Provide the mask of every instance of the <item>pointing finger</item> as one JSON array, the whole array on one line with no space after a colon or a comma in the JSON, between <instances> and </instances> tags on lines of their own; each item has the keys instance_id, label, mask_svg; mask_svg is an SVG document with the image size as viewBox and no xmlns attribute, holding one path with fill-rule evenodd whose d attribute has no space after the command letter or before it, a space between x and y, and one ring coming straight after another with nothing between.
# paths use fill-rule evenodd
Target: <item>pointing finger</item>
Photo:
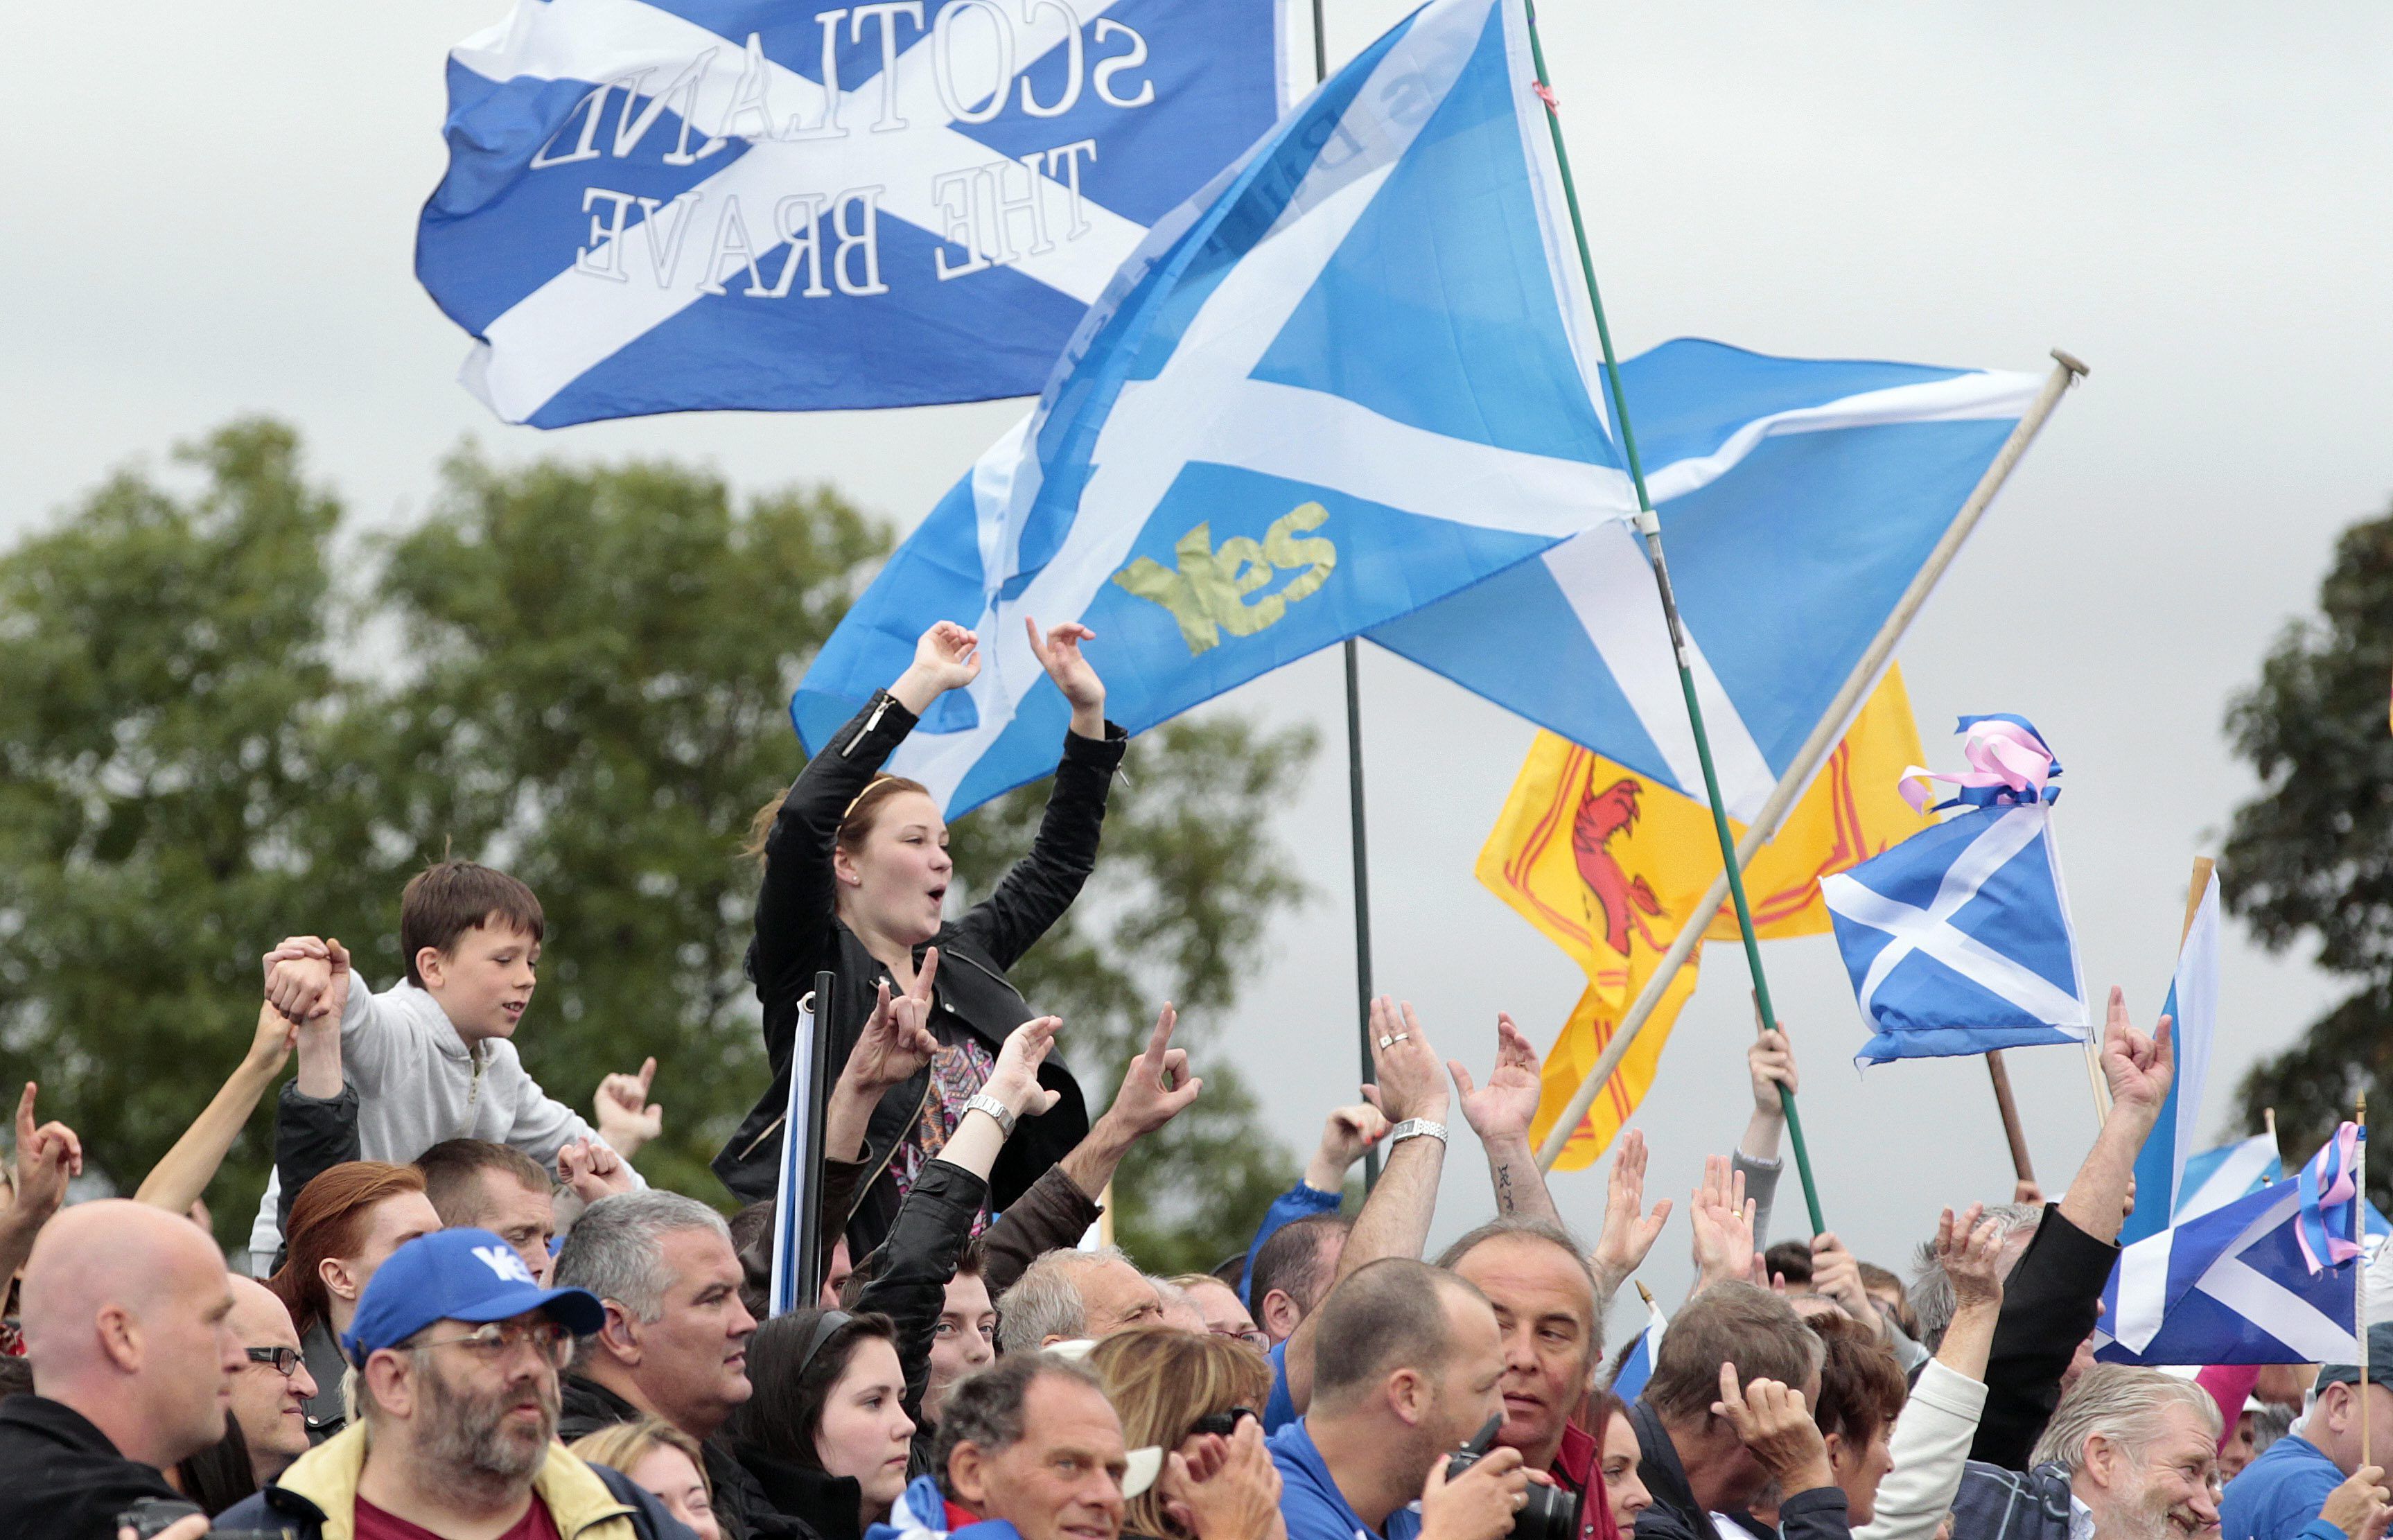
<instances>
[{"instance_id":1,"label":"pointing finger","mask_svg":"<svg viewBox=\"0 0 2393 1540\"><path fill-rule=\"evenodd\" d=\"M919 1001L926 1005L931 1001L933 983L935 978L939 964L939 952L936 946L926 947L922 963L918 972L914 995Z\"/></svg>"},{"instance_id":2,"label":"pointing finger","mask_svg":"<svg viewBox=\"0 0 2393 1540\"><path fill-rule=\"evenodd\" d=\"M1161 1009L1144 1054L1151 1061L1160 1062L1169 1047L1176 1021L1176 1009L1168 1001Z\"/></svg>"},{"instance_id":3,"label":"pointing finger","mask_svg":"<svg viewBox=\"0 0 2393 1540\"><path fill-rule=\"evenodd\" d=\"M645 1061L636 1077L638 1090L643 1100L651 1086L658 1065L658 1060L653 1056L649 1056Z\"/></svg>"}]
</instances>

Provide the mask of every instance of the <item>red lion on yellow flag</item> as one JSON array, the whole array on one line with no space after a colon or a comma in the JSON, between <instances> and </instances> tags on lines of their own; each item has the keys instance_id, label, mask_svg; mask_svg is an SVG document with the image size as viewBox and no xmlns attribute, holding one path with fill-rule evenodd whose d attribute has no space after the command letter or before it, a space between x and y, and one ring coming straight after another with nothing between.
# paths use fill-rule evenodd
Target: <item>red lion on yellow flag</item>
<instances>
[{"instance_id":1,"label":"red lion on yellow flag","mask_svg":"<svg viewBox=\"0 0 2393 1540\"><path fill-rule=\"evenodd\" d=\"M1545 1093L1534 1134L1539 1141L1601 1053L1617 1022L1721 868L1716 833L1708 807L1550 734L1541 732L1476 863L1479 879L1581 963L1589 986L1545 1063ZM1930 821L1910 809L1895 789L1903 771L1924 757L1900 673L1891 668L1774 838L1747 868L1745 881L1759 936L1826 933L1832 926L1819 896L1819 879L1876 855ZM1641 1099L1677 1011L1694 986L1695 960L1691 959L1557 1164L1571 1169L1595 1159ZM1735 917L1724 909L1710 920L1706 939L1735 939Z\"/></svg>"}]
</instances>

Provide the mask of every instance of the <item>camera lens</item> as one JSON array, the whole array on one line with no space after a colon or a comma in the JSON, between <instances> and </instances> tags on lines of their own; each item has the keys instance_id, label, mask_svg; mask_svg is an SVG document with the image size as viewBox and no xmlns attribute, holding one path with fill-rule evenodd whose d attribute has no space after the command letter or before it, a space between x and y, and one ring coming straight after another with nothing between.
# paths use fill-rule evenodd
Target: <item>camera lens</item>
<instances>
[{"instance_id":1,"label":"camera lens","mask_svg":"<svg viewBox=\"0 0 2393 1540\"><path fill-rule=\"evenodd\" d=\"M1525 1503L1518 1512L1510 1533L1510 1540L1575 1540L1578 1526L1579 1498L1566 1490L1532 1481L1525 1489ZM1458 1478L1482 1457L1480 1452L1465 1449L1450 1456L1445 1473L1449 1481Z\"/></svg>"}]
</instances>

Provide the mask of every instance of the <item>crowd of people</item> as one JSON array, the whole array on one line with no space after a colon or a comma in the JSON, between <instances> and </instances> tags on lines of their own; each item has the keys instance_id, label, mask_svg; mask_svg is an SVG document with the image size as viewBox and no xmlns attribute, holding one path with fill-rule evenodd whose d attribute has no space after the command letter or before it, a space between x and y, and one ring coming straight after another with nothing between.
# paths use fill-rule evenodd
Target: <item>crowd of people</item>
<instances>
[{"instance_id":1,"label":"crowd of people","mask_svg":"<svg viewBox=\"0 0 2393 1540\"><path fill-rule=\"evenodd\" d=\"M816 755L752 831L761 884L750 963L775 1079L714 1166L739 1209L646 1185L632 1159L660 1127L647 1064L605 1080L588 1120L545 1093L516 1053L545 933L538 897L503 872L452 860L423 871L399 896L404 979L374 993L337 939L296 933L265 951L256 1035L240 1067L131 1198L64 1204L85 1151L24 1087L0 1233L0 1278L12 1280L0 1360L0 1536L7 1540L196 1540L207 1533L384 1540L2379 1540L2393 1511L2393 1325L2370 1327L2367 1364L2161 1371L2093 1363L2088 1346L2132 1197L2134 1163L2172 1083L2167 1034L2138 1031L2113 990L2099 1055L2112 1100L2097 1141L2060 1194L1946 1208L1903 1275L1860 1259L1832 1234L1769 1243L1791 1049L1769 1030L1748 1054L1754 1115L1733 1151L1707 1160L1684 1213L1694 1278L1634 1385L1622 1377L1641 1342L1605 1343L1610 1306L1667 1230L1673 1203L1649 1203L1642 1136L1622 1135L1589 1238L1553 1202L1528 1143L1540 1085L1534 1047L1501 1017L1486 1082L1442 1058L1409 1004L1374 1002L1372 1085L1327 1115L1319 1146L1246 1247L1209 1273L1160 1278L1092 1235L1115 1169L1203 1093L1168 1006L1097 1116L1008 970L1073 903L1096 863L1107 790L1124 749L1076 625L1029 639L1072 714L1035 846L986 897L951 917L945 822L928 791L881 768L910 729L978 671L978 637L944 622L922 638L913 665ZM772 1314L775 1195L795 1032L809 1008L829 1024L820 1297ZM194 1213L240 1128L295 1057L275 1103L275 1162L244 1272L232 1269ZM1495 1218L1426 1258L1456 1116L1485 1150ZM1370 1149L1384 1166L1356 1213L1340 1211L1350 1168Z\"/></svg>"}]
</instances>

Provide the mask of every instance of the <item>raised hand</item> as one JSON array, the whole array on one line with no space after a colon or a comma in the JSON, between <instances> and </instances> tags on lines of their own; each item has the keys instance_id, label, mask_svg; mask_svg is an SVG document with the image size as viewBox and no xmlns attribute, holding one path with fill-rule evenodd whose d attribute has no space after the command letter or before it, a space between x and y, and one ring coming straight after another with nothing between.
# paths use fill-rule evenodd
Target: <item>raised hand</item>
<instances>
[{"instance_id":1,"label":"raised hand","mask_svg":"<svg viewBox=\"0 0 2393 1540\"><path fill-rule=\"evenodd\" d=\"M1169 1002L1162 1007L1146 1048L1127 1065L1106 1117L1113 1120L1120 1131L1131 1137L1142 1137L1162 1128L1195 1101L1202 1089L1202 1077L1190 1076L1187 1051L1170 1046L1176 1024L1176 1009Z\"/></svg>"},{"instance_id":2,"label":"raised hand","mask_svg":"<svg viewBox=\"0 0 2393 1540\"><path fill-rule=\"evenodd\" d=\"M559 1182L588 1203L634 1189L631 1172L619 1153L601 1141L581 1138L569 1142L559 1150L556 1169Z\"/></svg>"},{"instance_id":3,"label":"raised hand","mask_svg":"<svg viewBox=\"0 0 2393 1540\"><path fill-rule=\"evenodd\" d=\"M1971 1204L1958 1221L1949 1207L1942 1210L1935 1241L1937 1263L1954 1286L1957 1309L1966 1309L1973 1304L1998 1307L2004 1291L2000 1259L2003 1237L2000 1223L1983 1219L1983 1204Z\"/></svg>"},{"instance_id":4,"label":"raised hand","mask_svg":"<svg viewBox=\"0 0 2393 1540\"><path fill-rule=\"evenodd\" d=\"M1062 1024L1059 1017L1042 1016L1022 1024L1008 1035L983 1090L1000 1102L1018 1116L1041 1115L1053 1105L1061 1093L1040 1086L1037 1073L1053 1048L1054 1035Z\"/></svg>"},{"instance_id":5,"label":"raised hand","mask_svg":"<svg viewBox=\"0 0 2393 1540\"><path fill-rule=\"evenodd\" d=\"M1327 1120L1320 1143L1305 1169L1302 1181L1316 1192L1334 1193L1342 1191L1347 1172L1365 1153L1384 1138L1391 1125L1376 1107L1365 1103L1334 1109Z\"/></svg>"},{"instance_id":6,"label":"raised hand","mask_svg":"<svg viewBox=\"0 0 2393 1540\"><path fill-rule=\"evenodd\" d=\"M1812 1290L1835 1301L1846 1314L1876 1333L1884 1331L1877 1309L1869 1297L1861 1274L1859 1260L1833 1233L1823 1233L1812 1240Z\"/></svg>"},{"instance_id":7,"label":"raised hand","mask_svg":"<svg viewBox=\"0 0 2393 1540\"><path fill-rule=\"evenodd\" d=\"M1647 1215L1641 1207L1649 1152L1641 1130L1632 1129L1623 1132L1611 1168L1602 1228L1589 1261L1596 1273L1602 1298L1607 1298L1640 1267L1661 1233L1673 1206L1670 1199L1660 1200Z\"/></svg>"},{"instance_id":8,"label":"raised hand","mask_svg":"<svg viewBox=\"0 0 2393 1540\"><path fill-rule=\"evenodd\" d=\"M1497 1062L1484 1087L1476 1087L1469 1071L1458 1059L1446 1062L1466 1120L1484 1143L1503 1140L1526 1140L1540 1097L1539 1059L1532 1045L1508 1014L1498 1013Z\"/></svg>"},{"instance_id":9,"label":"raised hand","mask_svg":"<svg viewBox=\"0 0 2393 1540\"><path fill-rule=\"evenodd\" d=\"M920 636L910 672L931 686L935 694L969 685L977 676L981 664L976 633L954 622L942 620L934 624Z\"/></svg>"},{"instance_id":10,"label":"raised hand","mask_svg":"<svg viewBox=\"0 0 2393 1540\"><path fill-rule=\"evenodd\" d=\"M337 1013L346 1001L348 989L350 957L336 940L327 941L310 936L288 937L262 958L265 998L290 1022L304 1023Z\"/></svg>"},{"instance_id":11,"label":"raised hand","mask_svg":"<svg viewBox=\"0 0 2393 1540\"><path fill-rule=\"evenodd\" d=\"M63 1123L54 1121L36 1127L34 1110L38 1085L30 1081L24 1085L16 1116L15 1196L10 1214L38 1223L44 1221L62 1205L69 1181L83 1172L83 1155L78 1136Z\"/></svg>"},{"instance_id":12,"label":"raised hand","mask_svg":"<svg viewBox=\"0 0 2393 1540\"><path fill-rule=\"evenodd\" d=\"M1758 1204L1746 1197L1744 1178L1726 1156L1706 1155L1703 1185L1694 1192L1691 1205L1692 1255L1698 1277L1691 1295L1720 1282L1747 1277L1754 1261L1753 1222Z\"/></svg>"},{"instance_id":13,"label":"raised hand","mask_svg":"<svg viewBox=\"0 0 2393 1540\"><path fill-rule=\"evenodd\" d=\"M1761 1031L1746 1051L1748 1073L1757 1111L1766 1116L1784 1119L1784 1109L1781 1089L1791 1094L1798 1090L1797 1070L1791 1048L1784 1032L1774 1027Z\"/></svg>"},{"instance_id":14,"label":"raised hand","mask_svg":"<svg viewBox=\"0 0 2393 1540\"><path fill-rule=\"evenodd\" d=\"M2364 1465L2327 1494L2318 1517L2341 1531L2351 1540L2373 1540L2384 1533L2393 1493L2388 1493L2384 1470L2375 1465Z\"/></svg>"},{"instance_id":15,"label":"raised hand","mask_svg":"<svg viewBox=\"0 0 2393 1540\"><path fill-rule=\"evenodd\" d=\"M635 1075L611 1073L603 1078L593 1097L594 1123L602 1138L621 1155L629 1155L661 1134L662 1104L647 1100L657 1068L657 1060L650 1055Z\"/></svg>"},{"instance_id":16,"label":"raised hand","mask_svg":"<svg viewBox=\"0 0 2393 1540\"><path fill-rule=\"evenodd\" d=\"M1361 1088L1363 1095L1393 1124L1416 1117L1444 1123L1450 1104L1448 1082L1433 1049L1427 1039L1410 1004L1383 995L1372 1000L1370 1027L1375 1082Z\"/></svg>"},{"instance_id":17,"label":"raised hand","mask_svg":"<svg viewBox=\"0 0 2393 1540\"><path fill-rule=\"evenodd\" d=\"M1158 1491L1167 1512L1184 1530L1200 1540L1285 1540L1286 1529L1279 1509L1282 1481L1264 1444L1260 1421L1245 1418L1231 1436L1196 1435L1168 1455Z\"/></svg>"},{"instance_id":18,"label":"raised hand","mask_svg":"<svg viewBox=\"0 0 2393 1540\"><path fill-rule=\"evenodd\" d=\"M2114 1105L2124 1105L2156 1116L2175 1077L2170 1018L2162 1016L2149 1038L2132 1027L2121 988L2114 985L2111 992L2100 1058L2103 1072Z\"/></svg>"},{"instance_id":19,"label":"raised hand","mask_svg":"<svg viewBox=\"0 0 2393 1540\"><path fill-rule=\"evenodd\" d=\"M1104 731L1103 709L1106 691L1102 680L1081 652L1081 644L1094 639L1094 632L1076 621L1060 622L1043 637L1034 618L1024 617L1030 646L1039 662L1073 709L1073 730L1086 737L1102 737Z\"/></svg>"},{"instance_id":20,"label":"raised hand","mask_svg":"<svg viewBox=\"0 0 2393 1540\"><path fill-rule=\"evenodd\" d=\"M1739 1389L1736 1366L1725 1361L1720 1366L1721 1398L1711 1406L1714 1414L1727 1420L1749 1453L1778 1481L1785 1495L1835 1484L1824 1440L1800 1390L1773 1380L1759 1377Z\"/></svg>"},{"instance_id":21,"label":"raised hand","mask_svg":"<svg viewBox=\"0 0 2393 1540\"><path fill-rule=\"evenodd\" d=\"M906 1083L928 1064L938 1045L927 1024L933 1008L933 986L940 960L936 946L926 949L912 990L893 999L886 981L880 982L875 1006L843 1070L841 1078L853 1082L857 1090L876 1097L892 1087Z\"/></svg>"}]
</instances>

